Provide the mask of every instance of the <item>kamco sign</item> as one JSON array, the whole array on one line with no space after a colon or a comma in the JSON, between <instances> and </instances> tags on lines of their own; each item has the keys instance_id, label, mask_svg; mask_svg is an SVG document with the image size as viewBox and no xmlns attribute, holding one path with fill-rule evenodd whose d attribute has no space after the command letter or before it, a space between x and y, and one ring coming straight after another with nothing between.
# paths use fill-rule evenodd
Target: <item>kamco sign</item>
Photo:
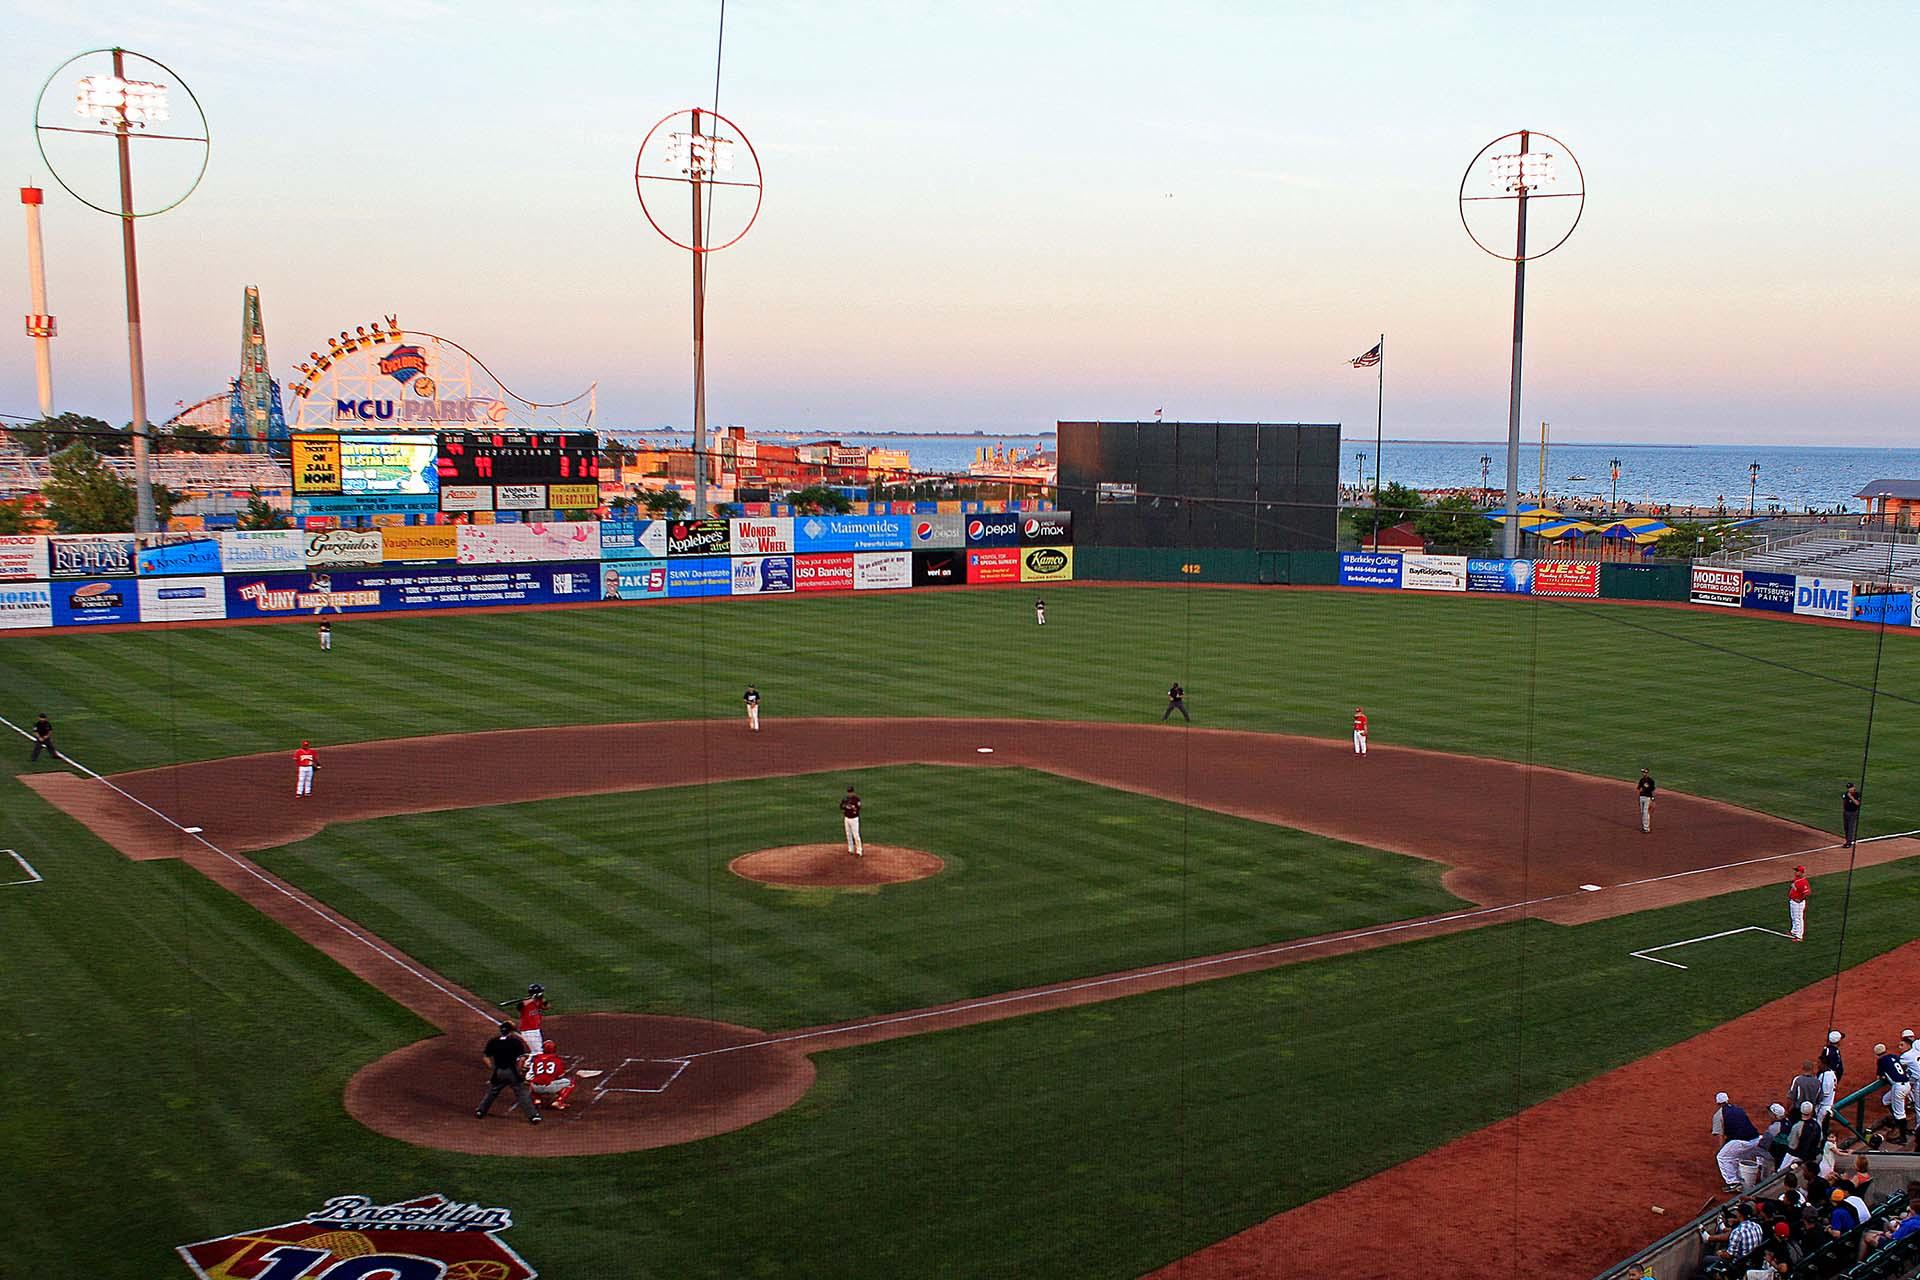
<instances>
[{"instance_id":1,"label":"kamco sign","mask_svg":"<svg viewBox=\"0 0 1920 1280\"><path fill-rule=\"evenodd\" d=\"M498 1237L513 1225L509 1209L456 1202L436 1193L397 1204L377 1204L364 1195L337 1195L299 1221L251 1230L176 1248L193 1275L205 1280L532 1280L539 1274Z\"/></svg>"}]
</instances>

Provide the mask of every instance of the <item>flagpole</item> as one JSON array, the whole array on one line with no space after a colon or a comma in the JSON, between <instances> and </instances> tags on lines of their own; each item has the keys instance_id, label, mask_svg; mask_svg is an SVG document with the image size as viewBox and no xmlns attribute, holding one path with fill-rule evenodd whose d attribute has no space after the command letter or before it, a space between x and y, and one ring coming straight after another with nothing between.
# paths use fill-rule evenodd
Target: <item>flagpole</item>
<instances>
[{"instance_id":1,"label":"flagpole","mask_svg":"<svg viewBox=\"0 0 1920 1280\"><path fill-rule=\"evenodd\" d=\"M1375 508L1373 551L1378 553L1378 536L1382 514L1380 508L1381 467L1383 438L1384 356L1384 333L1381 333L1378 349L1380 358L1377 364L1378 374L1376 416L1376 473L1374 490Z\"/></svg>"}]
</instances>

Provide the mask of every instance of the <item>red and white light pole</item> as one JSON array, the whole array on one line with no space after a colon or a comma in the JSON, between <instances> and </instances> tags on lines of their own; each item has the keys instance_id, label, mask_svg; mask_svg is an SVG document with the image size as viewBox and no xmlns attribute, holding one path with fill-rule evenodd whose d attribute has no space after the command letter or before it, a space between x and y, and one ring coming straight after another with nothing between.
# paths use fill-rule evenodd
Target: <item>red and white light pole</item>
<instances>
[{"instance_id":1,"label":"red and white light pole","mask_svg":"<svg viewBox=\"0 0 1920 1280\"><path fill-rule=\"evenodd\" d=\"M43 420L54 414L50 342L57 334L57 320L48 310L44 255L40 216L44 193L40 188L29 186L20 189L21 202L25 208L31 312L25 316L25 333L34 340L36 377L39 412Z\"/></svg>"}]
</instances>

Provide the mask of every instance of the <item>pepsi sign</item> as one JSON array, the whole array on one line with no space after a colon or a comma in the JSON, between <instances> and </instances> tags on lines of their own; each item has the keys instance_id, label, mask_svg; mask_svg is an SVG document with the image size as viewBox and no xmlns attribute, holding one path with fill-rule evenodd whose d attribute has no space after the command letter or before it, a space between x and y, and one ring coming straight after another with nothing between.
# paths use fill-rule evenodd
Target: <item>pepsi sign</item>
<instances>
[{"instance_id":1,"label":"pepsi sign","mask_svg":"<svg viewBox=\"0 0 1920 1280\"><path fill-rule=\"evenodd\" d=\"M1071 543L1071 512L1030 513L1020 520L1020 543L1027 546L1044 545L1062 545Z\"/></svg>"},{"instance_id":2,"label":"pepsi sign","mask_svg":"<svg viewBox=\"0 0 1920 1280\"><path fill-rule=\"evenodd\" d=\"M1019 546L1021 539L1021 520L1017 513L994 513L969 516L966 527L966 545L970 548Z\"/></svg>"}]
</instances>

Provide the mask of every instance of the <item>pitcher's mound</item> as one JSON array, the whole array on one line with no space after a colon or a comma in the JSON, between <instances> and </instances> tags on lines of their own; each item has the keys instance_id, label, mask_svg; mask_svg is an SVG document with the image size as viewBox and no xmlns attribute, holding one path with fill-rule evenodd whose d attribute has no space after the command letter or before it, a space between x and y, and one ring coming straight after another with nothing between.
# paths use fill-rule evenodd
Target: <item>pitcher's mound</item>
<instances>
[{"instance_id":1,"label":"pitcher's mound","mask_svg":"<svg viewBox=\"0 0 1920 1280\"><path fill-rule=\"evenodd\" d=\"M728 866L737 876L777 887L800 888L858 888L903 883L930 877L945 869L944 861L931 853L895 846L866 843L863 856L856 857L838 844L814 844L771 848L737 857Z\"/></svg>"}]
</instances>

